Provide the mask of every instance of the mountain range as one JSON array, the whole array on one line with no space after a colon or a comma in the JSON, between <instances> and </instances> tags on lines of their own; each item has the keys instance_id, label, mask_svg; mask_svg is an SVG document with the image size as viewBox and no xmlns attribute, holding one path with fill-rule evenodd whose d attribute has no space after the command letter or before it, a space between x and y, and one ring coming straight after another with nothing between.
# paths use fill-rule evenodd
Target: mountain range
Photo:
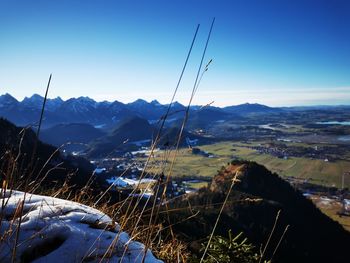
<instances>
[{"instance_id":1,"label":"mountain range","mask_svg":"<svg viewBox=\"0 0 350 263\"><path fill-rule=\"evenodd\" d=\"M350 114L349 106L287 107L280 108L248 103L220 108L211 106L191 106L187 115L187 107L177 102L170 105L162 104L155 100L150 102L140 99L127 104L117 101L110 102L106 101L98 102L88 97L73 98L66 100L57 97L46 101L40 138L44 142L59 147L64 145L62 150L83 152L91 157L103 157L117 149L121 151L130 150L136 150L141 146L149 146L164 121L164 125L158 146L172 147L176 143L179 132L185 117L187 121L180 142L181 146L186 145L186 139L193 140L199 143L207 143L216 139L249 138L243 134L255 129L254 137L257 137L256 129L264 124L273 123L291 123L303 125L310 125L319 120L331 121L342 112L348 112L335 120L345 122ZM0 117L4 118L18 126L28 126L35 130L40 116L44 98L36 94L19 101L9 94L0 95Z\"/></svg>"},{"instance_id":2,"label":"mountain range","mask_svg":"<svg viewBox=\"0 0 350 263\"><path fill-rule=\"evenodd\" d=\"M58 97L46 101L40 137L43 141L57 147L64 145L62 149L70 151L84 151L91 157L107 155L115 149L132 148L136 149L140 141L151 143L154 139L159 127L163 120L165 125L159 141L161 145L173 146L176 142L179 131L186 114L187 107L177 102L173 103L170 108L168 104L162 104L155 100L148 102L141 99L125 104L118 101L110 102L106 101L98 102L88 97L73 98L65 100ZM183 132L180 144L185 146L186 138L208 142L208 139L189 132L198 129L206 129L213 125L227 121L240 120L250 114L278 113L282 110L258 104L244 104L223 108L209 106L205 107L197 106L190 107L186 128ZM0 116L19 126L29 126L35 129L40 116L44 98L36 93L19 101L9 94L0 95Z\"/></svg>"},{"instance_id":3,"label":"mountain range","mask_svg":"<svg viewBox=\"0 0 350 263\"><path fill-rule=\"evenodd\" d=\"M45 109L43 126L47 128L59 124L66 123L87 123L96 127L103 128L112 127L121 120L127 117L134 116L138 116L152 123L159 121L167 111L169 105L165 104L161 104L155 100L149 102L139 99L131 103L124 104L118 101L110 102L106 101L98 102L88 97L71 98L65 101L58 97L54 99L47 99ZM39 118L44 98L37 94L30 97L26 97L20 102L9 94L0 95L0 115L19 126L33 125L37 123ZM190 107L190 114L191 118L197 121L207 122L205 120L216 121L230 119L251 114L271 113L283 111L282 109L269 107L264 105L247 103L245 104L221 108L210 106L203 108L199 106L194 106ZM167 124L171 123L183 118L186 108L185 106L175 101L171 106L167 119Z\"/></svg>"}]
</instances>

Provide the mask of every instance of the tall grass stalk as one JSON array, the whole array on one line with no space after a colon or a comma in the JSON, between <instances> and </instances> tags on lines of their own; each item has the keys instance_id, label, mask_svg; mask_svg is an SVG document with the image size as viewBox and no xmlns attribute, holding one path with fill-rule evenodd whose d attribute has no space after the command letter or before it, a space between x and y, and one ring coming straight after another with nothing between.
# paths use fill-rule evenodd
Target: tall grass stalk
<instances>
[{"instance_id":1,"label":"tall grass stalk","mask_svg":"<svg viewBox=\"0 0 350 263\"><path fill-rule=\"evenodd\" d=\"M200 263L202 263L205 257L207 252L210 245L210 243L214 235L215 231L220 219L222 213L225 207L234 185L237 181L238 172L239 172L242 166L238 168L237 168L236 172L231 182L230 187L227 193L224 201L222 205L218 215L212 231L211 233L207 244L200 260Z\"/></svg>"},{"instance_id":2,"label":"tall grass stalk","mask_svg":"<svg viewBox=\"0 0 350 263\"><path fill-rule=\"evenodd\" d=\"M288 230L290 225L287 225L283 233L280 238L278 243L275 248L272 255L271 260L273 259L283 239L285 235Z\"/></svg>"},{"instance_id":3,"label":"tall grass stalk","mask_svg":"<svg viewBox=\"0 0 350 263\"><path fill-rule=\"evenodd\" d=\"M12 262L16 262L16 255L17 247L22 221L23 212L24 204L26 197L28 189L29 181L33 174L34 170L35 170L33 166L35 158L39 140L40 131L44 113L46 101L51 81L52 75L53 74L50 74L46 89L45 95L43 103L39 120L39 123L36 135L37 135L36 138L29 167L29 172L26 179L25 188L23 199L20 203L20 215L18 224L16 230L16 235L13 250Z\"/></svg>"},{"instance_id":4,"label":"tall grass stalk","mask_svg":"<svg viewBox=\"0 0 350 263\"><path fill-rule=\"evenodd\" d=\"M270 234L266 243L260 257L259 263L261 263L265 255L266 250L268 246L270 243L271 239L276 227L278 220L279 219L281 210L280 209L277 213L277 214L275 218L274 224L271 230Z\"/></svg>"},{"instance_id":5,"label":"tall grass stalk","mask_svg":"<svg viewBox=\"0 0 350 263\"><path fill-rule=\"evenodd\" d=\"M180 144L182 136L183 131L188 119L189 112L191 104L199 84L198 80L202 67L208 45L215 20L215 17L212 22L205 46L201 59L195 80L190 99L186 109L184 118L181 126L180 131L177 137L177 142L175 147L173 159L172 159L168 174L166 178L166 183L165 181L163 191L161 194L161 200L158 207L157 214L159 213L160 207L164 202L166 211L169 210L168 206L168 202L166 202L166 193L167 187L171 177ZM149 223L150 229L150 234L148 235L149 239L148 239L146 244L146 248L149 246L151 237L153 232L152 226L151 228L153 215L155 211L154 207L156 199L153 204ZM169 217L169 213L167 213L167 217L170 228L170 233L174 241L175 237L171 225L170 219ZM208 68L206 67L201 76L206 72ZM173 97L172 102L175 96L176 89ZM198 30L198 26L196 32L196 34ZM211 61L207 64L209 65ZM157 193L159 190L157 188ZM163 122L164 123L165 119ZM145 252L146 254L146 249Z\"/></svg>"},{"instance_id":6,"label":"tall grass stalk","mask_svg":"<svg viewBox=\"0 0 350 263\"><path fill-rule=\"evenodd\" d=\"M161 124L158 130L156 137L152 143L150 153L146 161L142 172L139 179L139 184L144 177L146 173L146 169L147 169L151 158L156 148L161 137L161 134L165 124L165 122L169 114L173 103L184 74L186 68L197 36L200 25L198 24L195 32L188 52L181 72L176 86L172 97L165 114L161 119ZM132 210L131 207L132 202L128 199L132 194L125 199L120 208L121 209L125 204L129 203L124 216L128 217L134 213L143 196L142 195L138 197L136 203ZM132 237L141 219L142 214L143 214L148 203L149 199L148 198L145 204L142 209L141 216L140 214L138 218L131 234ZM117 235L114 242L113 241L111 245L108 250L111 250L116 243L116 242L120 235ZM125 228L126 223L126 219L125 222L121 223L121 229ZM106 251L101 261L108 255L109 251ZM132 193L138 191L136 186ZM147 249L147 244L144 252L146 253ZM155 198L154 203L157 202ZM154 179L156 175L154 175L153 178ZM156 191L159 191L158 187ZM152 214L150 218L152 219ZM132 199L134 198L129 198Z\"/></svg>"}]
</instances>

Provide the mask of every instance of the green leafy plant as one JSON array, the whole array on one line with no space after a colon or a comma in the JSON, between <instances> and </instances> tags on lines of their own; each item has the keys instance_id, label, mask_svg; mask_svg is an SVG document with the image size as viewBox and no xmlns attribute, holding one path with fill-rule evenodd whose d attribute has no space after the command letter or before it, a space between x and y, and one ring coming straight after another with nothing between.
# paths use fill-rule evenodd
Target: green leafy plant
<instances>
[{"instance_id":1,"label":"green leafy plant","mask_svg":"<svg viewBox=\"0 0 350 263\"><path fill-rule=\"evenodd\" d=\"M206 256L202 262L209 263L219 262L222 263L248 263L259 262L261 256L255 252L255 248L252 244L248 242L248 239L243 237L243 233L242 232L235 236L233 236L230 229L227 238L217 235L213 237L209 246ZM207 244L202 244L203 251Z\"/></svg>"}]
</instances>

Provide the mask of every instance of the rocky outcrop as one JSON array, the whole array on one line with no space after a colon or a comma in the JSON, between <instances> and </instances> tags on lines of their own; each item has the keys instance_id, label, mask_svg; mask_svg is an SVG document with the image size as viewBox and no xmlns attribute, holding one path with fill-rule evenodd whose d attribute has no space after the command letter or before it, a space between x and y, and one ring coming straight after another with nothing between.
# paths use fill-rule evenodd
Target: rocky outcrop
<instances>
[{"instance_id":1,"label":"rocky outcrop","mask_svg":"<svg viewBox=\"0 0 350 263\"><path fill-rule=\"evenodd\" d=\"M0 228L0 262L20 262L67 262L138 262L159 263L163 262L156 259L150 251L145 249L144 245L131 239L126 232L121 231L120 226L104 213L90 207L78 203L51 197L28 194L25 197L23 192L8 190L5 194L1 191L2 195L0 200L2 204L0 212L1 223ZM20 218L21 205L24 198L23 211L17 242L15 242Z\"/></svg>"}]
</instances>

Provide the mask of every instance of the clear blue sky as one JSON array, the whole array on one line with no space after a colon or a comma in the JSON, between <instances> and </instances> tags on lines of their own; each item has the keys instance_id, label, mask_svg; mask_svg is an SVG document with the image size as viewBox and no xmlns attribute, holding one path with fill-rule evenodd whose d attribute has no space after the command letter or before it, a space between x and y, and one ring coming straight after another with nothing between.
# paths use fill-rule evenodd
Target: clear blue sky
<instances>
[{"instance_id":1,"label":"clear blue sky","mask_svg":"<svg viewBox=\"0 0 350 263\"><path fill-rule=\"evenodd\" d=\"M36 93L43 94L49 74L53 73L52 85L49 96L66 98L82 96L88 96L98 100L116 100L127 102L140 98L148 100L156 99L164 103L169 102L197 24L201 25L195 48L177 98L181 103L187 103L212 17L217 17L212 37L207 52L206 62L212 58L213 62L205 76L194 100L194 104L204 104L214 101L217 106L237 104L247 102L277 105L350 104L350 1L330 0L287 0L197 1L193 0L173 1L133 1L81 0L33 1L0 0L0 94L8 92L19 99Z\"/></svg>"}]
</instances>

